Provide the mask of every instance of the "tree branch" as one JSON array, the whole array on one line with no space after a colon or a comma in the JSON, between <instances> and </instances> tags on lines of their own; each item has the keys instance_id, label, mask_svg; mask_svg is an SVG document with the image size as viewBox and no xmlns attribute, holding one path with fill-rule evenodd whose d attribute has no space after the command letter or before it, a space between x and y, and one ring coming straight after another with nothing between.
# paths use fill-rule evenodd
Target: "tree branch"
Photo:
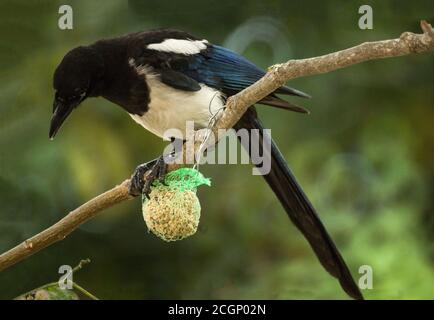
<instances>
[{"instance_id":1,"label":"tree branch","mask_svg":"<svg viewBox=\"0 0 434 320\"><path fill-rule=\"evenodd\" d=\"M290 80L296 78L330 72L339 69L370 60L402 56L417 53L434 52L434 31L431 25L425 21L421 21L422 34L417 34L406 32L396 39L372 42L368 42L343 50L317 57L297 60L292 60L270 67L265 76L254 84L228 99L225 110L213 128L214 134L219 129L229 129L233 127L249 107L262 99ZM127 193L130 180L125 180L123 183L104 193L92 199L68 214L55 224L4 253L0 257L0 271L9 267L52 244L62 240L82 224L96 216L99 212L116 204L134 198ZM203 135L199 135L194 146L196 152L203 139ZM169 165L168 170L174 170L183 165ZM191 151L185 149L187 144L184 144L184 155Z\"/></svg>"},{"instance_id":2,"label":"tree branch","mask_svg":"<svg viewBox=\"0 0 434 320\"><path fill-rule=\"evenodd\" d=\"M45 230L30 238L8 251L4 253L0 256L0 271L7 268L28 257L50 245L64 239L77 228L77 227L96 216L99 212L116 204L134 198L129 195L128 190L129 180L125 180L124 182L108 191L95 197L71 212L59 221Z\"/></svg>"}]
</instances>

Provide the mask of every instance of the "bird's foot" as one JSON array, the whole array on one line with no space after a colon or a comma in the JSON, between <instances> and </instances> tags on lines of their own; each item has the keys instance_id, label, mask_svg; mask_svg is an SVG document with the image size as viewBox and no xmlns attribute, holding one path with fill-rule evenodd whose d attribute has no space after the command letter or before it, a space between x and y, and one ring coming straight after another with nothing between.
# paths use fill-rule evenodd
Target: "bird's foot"
<instances>
[{"instance_id":1,"label":"bird's foot","mask_svg":"<svg viewBox=\"0 0 434 320\"><path fill-rule=\"evenodd\" d=\"M160 157L149 162L139 165L135 170L131 178L131 181L129 189L129 194L133 196L137 196L143 193L149 200L149 195L154 182L157 180L163 184L167 170L167 164L165 163L164 156L160 156ZM146 177L144 175L149 171Z\"/></svg>"}]
</instances>

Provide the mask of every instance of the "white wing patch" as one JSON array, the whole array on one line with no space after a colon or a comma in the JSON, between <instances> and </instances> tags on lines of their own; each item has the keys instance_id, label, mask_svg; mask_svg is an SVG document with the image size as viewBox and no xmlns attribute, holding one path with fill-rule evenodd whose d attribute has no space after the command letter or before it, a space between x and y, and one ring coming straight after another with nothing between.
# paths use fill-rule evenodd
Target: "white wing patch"
<instances>
[{"instance_id":1,"label":"white wing patch","mask_svg":"<svg viewBox=\"0 0 434 320\"><path fill-rule=\"evenodd\" d=\"M179 90L166 85L160 81L159 76L148 66L136 66L134 59L130 59L129 63L135 69L137 73L145 78L150 91L150 98L149 109L142 116L130 114L133 119L145 128L158 136L163 137L168 130L175 129L182 135L174 134L169 134L181 139L185 138L186 126L186 121L194 121L195 129L206 128L211 117L219 111L224 105L224 101L221 93L214 89L203 84L200 84L201 90L195 92L191 92Z\"/></svg>"},{"instance_id":2,"label":"white wing patch","mask_svg":"<svg viewBox=\"0 0 434 320\"><path fill-rule=\"evenodd\" d=\"M205 45L209 42L206 40L199 40L177 39L167 39L163 41L164 42L149 44L146 49L150 49L165 52L169 52L188 55L198 54L208 46Z\"/></svg>"}]
</instances>

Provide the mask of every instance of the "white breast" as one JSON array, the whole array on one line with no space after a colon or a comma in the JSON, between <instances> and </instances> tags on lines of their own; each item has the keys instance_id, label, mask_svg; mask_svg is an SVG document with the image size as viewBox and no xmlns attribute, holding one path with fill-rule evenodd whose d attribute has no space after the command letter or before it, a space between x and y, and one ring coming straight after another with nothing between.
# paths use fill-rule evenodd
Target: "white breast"
<instances>
[{"instance_id":1,"label":"white breast","mask_svg":"<svg viewBox=\"0 0 434 320\"><path fill-rule=\"evenodd\" d=\"M161 82L158 75L152 73L149 68L140 66L135 68L140 73L146 75L146 81L150 90L150 100L148 111L142 116L130 114L133 119L148 130L160 137L166 136L165 132L172 130L170 136L174 136L177 138L185 138L186 126L186 121L194 121L194 125L195 129L206 128L211 117L219 111L224 105L220 92L201 83L201 90L194 92L189 92L172 88ZM178 129L182 134L178 134L171 129Z\"/></svg>"}]
</instances>

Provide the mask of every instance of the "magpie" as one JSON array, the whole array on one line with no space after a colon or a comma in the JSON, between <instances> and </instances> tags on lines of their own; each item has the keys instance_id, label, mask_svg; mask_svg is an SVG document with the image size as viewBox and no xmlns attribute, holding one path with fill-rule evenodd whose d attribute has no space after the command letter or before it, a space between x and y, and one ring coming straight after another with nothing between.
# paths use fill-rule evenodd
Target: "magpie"
<instances>
[{"instance_id":1,"label":"magpie","mask_svg":"<svg viewBox=\"0 0 434 320\"><path fill-rule=\"evenodd\" d=\"M162 29L145 32L137 32L114 38L100 40L92 44L74 48L66 54L54 72L53 85L55 92L49 135L52 139L70 113L86 99L92 97L103 97L127 111L133 120L155 135L162 137L165 131L174 128L184 132L187 121L194 121L195 129L206 128L212 116L225 105L226 99L254 83L264 76L265 72L239 54L182 31ZM345 262L321 221L317 213L291 171L276 144L272 140L270 153L271 171L263 177L277 197L290 219L306 238L323 267L340 282L341 286L348 295L356 299L364 299ZM136 195L143 192L148 193L150 185L153 179L164 177L165 170L164 159L161 157L148 163L138 166L132 176L130 193ZM258 103L301 113L308 113L305 109L280 98L279 94L308 98L310 96L289 86L284 85ZM251 106L233 129L255 129L262 138L267 134L256 112L255 107ZM143 174L150 169L153 175L144 183ZM250 153L252 146L247 143L244 147ZM174 140L184 138L174 136Z\"/></svg>"}]
</instances>

